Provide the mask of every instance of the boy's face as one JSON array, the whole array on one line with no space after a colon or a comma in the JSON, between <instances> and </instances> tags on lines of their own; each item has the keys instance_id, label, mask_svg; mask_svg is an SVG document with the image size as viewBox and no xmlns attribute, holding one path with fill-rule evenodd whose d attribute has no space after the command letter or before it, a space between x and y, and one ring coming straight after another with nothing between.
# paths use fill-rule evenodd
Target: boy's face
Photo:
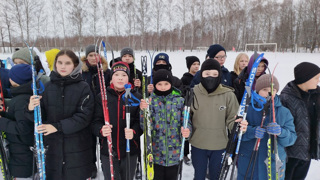
<instances>
[{"instance_id":1,"label":"boy's face","mask_svg":"<svg viewBox=\"0 0 320 180\"><path fill-rule=\"evenodd\" d=\"M307 90L309 90L316 89L318 84L319 84L320 78L320 72L319 74L315 76L306 82L302 84L306 85L305 86Z\"/></svg>"},{"instance_id":2,"label":"boy's face","mask_svg":"<svg viewBox=\"0 0 320 180\"><path fill-rule=\"evenodd\" d=\"M167 91L171 88L171 84L167 81L159 81L156 85L156 89L160 91Z\"/></svg>"},{"instance_id":3,"label":"boy's face","mask_svg":"<svg viewBox=\"0 0 320 180\"><path fill-rule=\"evenodd\" d=\"M156 63L156 65L167 65L166 61L164 60L158 60Z\"/></svg>"},{"instance_id":4,"label":"boy's face","mask_svg":"<svg viewBox=\"0 0 320 180\"><path fill-rule=\"evenodd\" d=\"M132 55L128 54L124 54L126 55L122 56L121 60L124 62L127 62L125 63L129 64L133 63L134 60Z\"/></svg>"},{"instance_id":5,"label":"boy's face","mask_svg":"<svg viewBox=\"0 0 320 180\"><path fill-rule=\"evenodd\" d=\"M96 66L97 65L97 61L95 56L96 54L96 52L92 52L88 54L87 59L90 65L92 66Z\"/></svg>"},{"instance_id":6,"label":"boy's face","mask_svg":"<svg viewBox=\"0 0 320 180\"><path fill-rule=\"evenodd\" d=\"M124 85L128 83L128 74L127 76L126 72L122 71L119 71L115 72L112 76L112 80L111 80L114 86L114 87L117 91L121 91L125 89L124 86Z\"/></svg>"},{"instance_id":7,"label":"boy's face","mask_svg":"<svg viewBox=\"0 0 320 180\"><path fill-rule=\"evenodd\" d=\"M193 74L195 74L199 69L200 63L196 61L196 62L193 63L190 68L190 72Z\"/></svg>"},{"instance_id":8,"label":"boy's face","mask_svg":"<svg viewBox=\"0 0 320 180\"><path fill-rule=\"evenodd\" d=\"M205 78L210 76L213 77L218 77L219 76L219 72L216 70L206 70L202 72L202 77Z\"/></svg>"},{"instance_id":9,"label":"boy's face","mask_svg":"<svg viewBox=\"0 0 320 180\"><path fill-rule=\"evenodd\" d=\"M262 89L258 92L259 95L265 98L267 98L268 97L270 92L271 92L271 87L267 87ZM277 89L274 88L273 90L273 94L274 96L277 92Z\"/></svg>"},{"instance_id":10,"label":"boy's face","mask_svg":"<svg viewBox=\"0 0 320 180\"><path fill-rule=\"evenodd\" d=\"M215 55L214 59L218 61L221 67L222 66L223 66L225 62L226 58L226 56L225 51L220 51Z\"/></svg>"},{"instance_id":11,"label":"boy's face","mask_svg":"<svg viewBox=\"0 0 320 180\"><path fill-rule=\"evenodd\" d=\"M29 64L27 62L19 58L17 58L13 60L14 64Z\"/></svg>"}]
</instances>

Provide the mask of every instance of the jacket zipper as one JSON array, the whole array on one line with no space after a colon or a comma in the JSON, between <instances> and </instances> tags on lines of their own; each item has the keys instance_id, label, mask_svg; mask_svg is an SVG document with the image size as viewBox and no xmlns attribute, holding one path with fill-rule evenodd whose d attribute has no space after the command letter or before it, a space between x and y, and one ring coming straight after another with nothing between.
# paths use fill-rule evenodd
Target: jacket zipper
<instances>
[{"instance_id":1,"label":"jacket zipper","mask_svg":"<svg viewBox=\"0 0 320 180\"><path fill-rule=\"evenodd\" d=\"M120 103L121 95L118 95L118 119L117 117L118 120L117 125L118 123L117 134L117 148L118 156L118 160L120 160L121 155L120 154L119 139L119 133L120 135L119 130L119 126L120 112Z\"/></svg>"},{"instance_id":2,"label":"jacket zipper","mask_svg":"<svg viewBox=\"0 0 320 180\"><path fill-rule=\"evenodd\" d=\"M166 108L167 104L166 99L164 99L164 103L165 101L164 105L165 111L164 110L165 114L165 120L166 134L165 133L166 139L165 143L166 151L166 166L168 166L168 138L167 140L168 134L167 119L167 111L166 113L167 106Z\"/></svg>"}]
</instances>

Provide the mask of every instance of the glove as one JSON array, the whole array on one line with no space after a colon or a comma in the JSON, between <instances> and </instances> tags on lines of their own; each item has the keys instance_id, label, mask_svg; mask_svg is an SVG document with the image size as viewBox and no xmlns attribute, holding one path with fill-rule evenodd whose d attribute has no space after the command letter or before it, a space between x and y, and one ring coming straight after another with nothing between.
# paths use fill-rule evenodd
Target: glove
<instances>
[{"instance_id":1,"label":"glove","mask_svg":"<svg viewBox=\"0 0 320 180\"><path fill-rule=\"evenodd\" d=\"M276 123L269 123L267 126L267 133L273 135L277 135L277 136L281 134L281 129L280 125L279 125Z\"/></svg>"},{"instance_id":2,"label":"glove","mask_svg":"<svg viewBox=\"0 0 320 180\"><path fill-rule=\"evenodd\" d=\"M262 139L264 136L265 131L266 133L266 129L264 128L260 128L262 127L258 126L255 131L255 138L260 139Z\"/></svg>"}]
</instances>

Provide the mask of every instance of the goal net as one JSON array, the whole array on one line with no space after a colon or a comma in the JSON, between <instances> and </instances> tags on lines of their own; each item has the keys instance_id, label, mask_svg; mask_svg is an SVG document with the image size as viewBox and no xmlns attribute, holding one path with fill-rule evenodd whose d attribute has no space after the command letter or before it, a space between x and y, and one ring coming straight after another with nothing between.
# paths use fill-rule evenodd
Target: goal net
<instances>
[{"instance_id":1,"label":"goal net","mask_svg":"<svg viewBox=\"0 0 320 180\"><path fill-rule=\"evenodd\" d=\"M264 52L265 51L277 52L277 43L250 43L245 45L245 51L255 51L255 50L259 52L260 51Z\"/></svg>"}]
</instances>

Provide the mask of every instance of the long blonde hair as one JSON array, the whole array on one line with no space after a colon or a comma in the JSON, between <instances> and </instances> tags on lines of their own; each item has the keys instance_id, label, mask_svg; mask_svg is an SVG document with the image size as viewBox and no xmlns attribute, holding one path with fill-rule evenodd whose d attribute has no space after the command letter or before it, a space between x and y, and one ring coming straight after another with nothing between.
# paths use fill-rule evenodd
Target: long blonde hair
<instances>
[{"instance_id":1,"label":"long blonde hair","mask_svg":"<svg viewBox=\"0 0 320 180\"><path fill-rule=\"evenodd\" d=\"M238 76L241 72L241 71L239 67L239 63L242 56L245 56L248 60L249 62L249 58L247 54L245 53L239 53L237 57L236 58L234 65L234 71Z\"/></svg>"}]
</instances>

